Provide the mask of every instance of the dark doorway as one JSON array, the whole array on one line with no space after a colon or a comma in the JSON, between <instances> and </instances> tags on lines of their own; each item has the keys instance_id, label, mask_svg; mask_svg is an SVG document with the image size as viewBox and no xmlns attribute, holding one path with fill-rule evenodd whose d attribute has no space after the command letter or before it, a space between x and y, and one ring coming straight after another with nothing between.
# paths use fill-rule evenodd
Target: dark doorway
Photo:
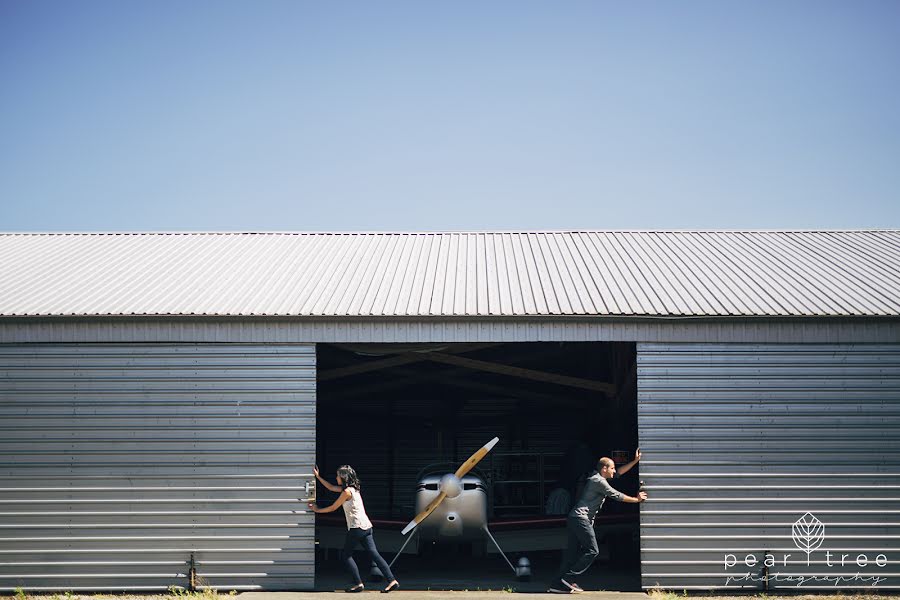
<instances>
[{"instance_id":1,"label":"dark doorway","mask_svg":"<svg viewBox=\"0 0 900 600\"><path fill-rule=\"evenodd\" d=\"M564 516L600 455L626 461L637 445L635 345L631 343L543 342L539 343L425 344L318 344L317 461L324 476L333 480L336 467L350 463L360 475L368 516L373 520L380 550L389 562L404 539L399 531L414 515L417 477L431 466L443 464L449 473L495 435L501 440L477 468L488 489L488 524L511 560L526 555L533 564L536 587L556 569L565 540ZM505 579L516 589L530 589L517 580L487 540L485 544L411 544L397 562L398 573L412 566L423 589L457 589ZM608 502L596 521L602 549L593 573L602 573L605 565L615 565L618 577L604 580L605 589L639 589L638 512L635 506ZM317 586L324 589L344 584L335 556L346 527L342 511L317 517ZM636 493L639 481L636 469L612 483L630 495ZM448 577L447 565L458 563L465 575L458 581ZM320 488L320 506L329 503L335 496ZM418 583L408 580L405 589L415 589Z\"/></svg>"}]
</instances>

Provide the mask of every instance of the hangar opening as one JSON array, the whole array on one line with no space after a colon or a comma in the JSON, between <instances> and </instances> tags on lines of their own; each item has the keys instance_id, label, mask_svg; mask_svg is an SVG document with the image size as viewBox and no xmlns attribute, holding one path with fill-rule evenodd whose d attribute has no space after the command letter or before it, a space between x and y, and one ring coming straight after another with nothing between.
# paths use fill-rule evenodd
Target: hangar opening
<instances>
[{"instance_id":1,"label":"hangar opening","mask_svg":"<svg viewBox=\"0 0 900 600\"><path fill-rule=\"evenodd\" d=\"M485 493L487 527L498 544L486 536L420 535L410 541L393 566L405 589L515 588L542 591L559 566L566 540L565 517L600 456L610 456L619 464L629 462L638 443L635 344L604 342L538 342L530 343L368 344L317 344L317 462L323 476L333 482L338 466L350 463L360 476L364 501L380 552L390 563L406 539L400 531L417 513L416 496L442 474L451 473L487 442L497 436L499 441L471 472ZM594 522L601 553L584 580L596 579L606 589L640 590L638 505L607 501ZM335 589L347 583L339 558L346 530L343 510L316 516L316 580L318 589ZM632 496L640 486L638 467L609 483ZM523 556L531 563L531 582L518 579L496 547L500 547L514 567ZM371 564L359 548L355 557L365 580ZM327 506L337 497L319 485L319 506Z\"/></svg>"}]
</instances>

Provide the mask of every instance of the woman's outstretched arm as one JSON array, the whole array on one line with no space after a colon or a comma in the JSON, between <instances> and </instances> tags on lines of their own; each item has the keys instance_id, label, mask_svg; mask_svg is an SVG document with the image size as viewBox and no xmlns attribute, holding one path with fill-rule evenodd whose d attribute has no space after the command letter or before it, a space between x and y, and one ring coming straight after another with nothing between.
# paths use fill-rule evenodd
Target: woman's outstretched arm
<instances>
[{"instance_id":1,"label":"woman's outstretched arm","mask_svg":"<svg viewBox=\"0 0 900 600\"><path fill-rule=\"evenodd\" d=\"M329 513L338 509L346 500L350 498L351 493L348 489L344 489L340 494L336 501L330 506L326 508L320 508L312 502L308 503L308 507L315 513Z\"/></svg>"},{"instance_id":2,"label":"woman's outstretched arm","mask_svg":"<svg viewBox=\"0 0 900 600\"><path fill-rule=\"evenodd\" d=\"M313 468L313 472L317 480L323 484L327 489L335 493L340 493L343 488L337 485L330 483L320 476L320 474L317 465Z\"/></svg>"}]
</instances>

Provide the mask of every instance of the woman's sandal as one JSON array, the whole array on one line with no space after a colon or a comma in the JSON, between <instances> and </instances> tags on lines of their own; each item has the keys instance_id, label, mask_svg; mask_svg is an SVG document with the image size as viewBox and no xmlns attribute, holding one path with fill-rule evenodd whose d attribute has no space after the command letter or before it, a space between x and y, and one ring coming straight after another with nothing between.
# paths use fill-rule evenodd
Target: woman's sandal
<instances>
[{"instance_id":1,"label":"woman's sandal","mask_svg":"<svg viewBox=\"0 0 900 600\"><path fill-rule=\"evenodd\" d=\"M355 593L362 592L364 589L364 584L359 584L357 585L346 589L345 592L350 593Z\"/></svg>"},{"instance_id":2,"label":"woman's sandal","mask_svg":"<svg viewBox=\"0 0 900 600\"><path fill-rule=\"evenodd\" d=\"M381 593L388 593L399 588L399 584L397 580L393 580L389 586L381 591Z\"/></svg>"}]
</instances>

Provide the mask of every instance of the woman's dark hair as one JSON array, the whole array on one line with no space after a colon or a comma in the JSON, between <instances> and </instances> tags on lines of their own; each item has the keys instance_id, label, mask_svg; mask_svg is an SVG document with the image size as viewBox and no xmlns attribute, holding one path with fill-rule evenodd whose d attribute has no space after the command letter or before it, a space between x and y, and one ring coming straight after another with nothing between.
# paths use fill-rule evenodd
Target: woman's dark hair
<instances>
[{"instance_id":1,"label":"woman's dark hair","mask_svg":"<svg viewBox=\"0 0 900 600\"><path fill-rule=\"evenodd\" d=\"M343 483L342 484L344 488L351 487L355 488L357 491L361 491L361 483L354 469L348 465L343 465L338 468L337 474L341 477Z\"/></svg>"}]
</instances>

